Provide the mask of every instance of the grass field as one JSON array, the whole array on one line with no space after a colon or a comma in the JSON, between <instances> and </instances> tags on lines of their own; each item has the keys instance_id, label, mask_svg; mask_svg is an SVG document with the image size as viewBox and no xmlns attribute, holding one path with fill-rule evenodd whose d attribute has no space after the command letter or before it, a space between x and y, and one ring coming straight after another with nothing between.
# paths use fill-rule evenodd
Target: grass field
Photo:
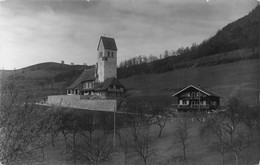
<instances>
[{"instance_id":1,"label":"grass field","mask_svg":"<svg viewBox=\"0 0 260 165\"><path fill-rule=\"evenodd\" d=\"M128 78L119 80L127 87L130 96L153 96L158 98L162 97L168 99L172 99L171 96L173 94L179 89L191 84L195 85L199 85L221 96L221 103L224 103L229 97L234 96L240 97L250 104L255 104L259 101L260 83L260 63L259 59L254 59L252 60L246 60L233 63L224 64L212 66L190 68L178 70L161 74L148 74L138 75Z\"/></svg>"},{"instance_id":2,"label":"grass field","mask_svg":"<svg viewBox=\"0 0 260 165\"><path fill-rule=\"evenodd\" d=\"M150 128L150 133L152 140L152 146L156 149L156 153L148 160L148 164L153 165L170 165L168 164L176 165L180 164L185 165L218 165L222 163L221 156L217 153L213 152L208 149L209 144L206 140L201 138L199 134L200 123L195 120L189 119L191 123L191 127L189 130L188 135L187 160L179 162L175 159L182 156L182 152L181 148L177 145L173 143L173 133L175 129L176 123L181 121L177 118L173 118L168 120L166 126L163 131L161 138L158 138L158 134L159 130L158 126L154 125ZM259 134L256 133L254 137L254 141L248 148L244 149L240 158L240 165L253 165L257 163L260 159L260 151ZM64 150L65 146L63 142L62 136L60 136L60 142L54 147L49 147L48 152L48 164L53 165L65 165L74 164L68 160L68 155L62 154L62 150ZM107 164L120 165L124 164L124 155L119 145L119 140L117 137L117 146L115 152L113 152L111 158L102 164ZM135 154L131 154L127 159L127 164L129 165L144 164L142 160ZM231 165L235 164L235 156L231 153L227 153L226 158L225 156L226 165ZM94 136L98 136L103 133L99 131L94 132ZM78 165L83 165L84 163L77 162ZM109 139L110 139L112 144L112 134ZM124 134L124 129L121 133Z\"/></svg>"},{"instance_id":3,"label":"grass field","mask_svg":"<svg viewBox=\"0 0 260 165\"><path fill-rule=\"evenodd\" d=\"M159 74L146 74L138 75L120 80L128 90L127 95L131 97L148 97L154 100L175 100L170 96L173 94L179 89L191 84L195 85L199 85L221 96L221 104L224 104L226 100L232 96L240 97L250 104L256 104L259 102L260 80L260 63L259 59L251 59L249 60L244 60L236 62L202 67L192 67ZM66 89L70 84L67 82L54 82L52 78L63 70L59 66L56 66L56 70L51 71L43 64L38 66L37 70L30 69L34 66L24 69L24 73L22 70L12 71L5 71L6 75L13 75L13 79L21 86L26 86L40 92L39 97L46 97L51 94L66 94ZM51 66L55 68L53 65L51 62Z\"/></svg>"}]
</instances>

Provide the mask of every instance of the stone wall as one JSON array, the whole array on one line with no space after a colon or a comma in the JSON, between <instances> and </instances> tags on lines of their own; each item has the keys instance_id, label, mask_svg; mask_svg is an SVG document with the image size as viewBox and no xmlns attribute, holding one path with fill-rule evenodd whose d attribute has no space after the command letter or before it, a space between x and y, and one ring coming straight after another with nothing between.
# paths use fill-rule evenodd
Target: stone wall
<instances>
[{"instance_id":1,"label":"stone wall","mask_svg":"<svg viewBox=\"0 0 260 165\"><path fill-rule=\"evenodd\" d=\"M97 100L82 99L81 100L80 95L55 95L53 96L48 96L47 104L50 105L59 106L68 108L83 109L89 110L108 111L114 111L115 108L117 104L117 100L113 99L95 99Z\"/></svg>"}]
</instances>

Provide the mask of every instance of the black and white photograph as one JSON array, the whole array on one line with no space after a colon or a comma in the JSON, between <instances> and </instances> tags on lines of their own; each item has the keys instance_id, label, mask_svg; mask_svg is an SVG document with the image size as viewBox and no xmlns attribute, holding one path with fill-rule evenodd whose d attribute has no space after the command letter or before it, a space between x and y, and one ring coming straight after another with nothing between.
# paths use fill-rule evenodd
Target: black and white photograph
<instances>
[{"instance_id":1,"label":"black and white photograph","mask_svg":"<svg viewBox=\"0 0 260 165\"><path fill-rule=\"evenodd\" d=\"M0 165L260 165L260 0L0 0Z\"/></svg>"}]
</instances>

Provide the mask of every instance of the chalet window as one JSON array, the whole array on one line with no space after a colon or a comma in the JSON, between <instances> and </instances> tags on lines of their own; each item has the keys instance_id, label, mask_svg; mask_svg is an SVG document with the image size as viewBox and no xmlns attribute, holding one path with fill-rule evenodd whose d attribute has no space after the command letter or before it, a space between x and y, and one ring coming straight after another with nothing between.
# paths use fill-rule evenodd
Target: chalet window
<instances>
[{"instance_id":1,"label":"chalet window","mask_svg":"<svg viewBox=\"0 0 260 165\"><path fill-rule=\"evenodd\" d=\"M211 105L216 106L216 101L211 101Z\"/></svg>"},{"instance_id":2,"label":"chalet window","mask_svg":"<svg viewBox=\"0 0 260 165\"><path fill-rule=\"evenodd\" d=\"M183 100L183 105L187 105L187 101L185 100Z\"/></svg>"},{"instance_id":3,"label":"chalet window","mask_svg":"<svg viewBox=\"0 0 260 165\"><path fill-rule=\"evenodd\" d=\"M108 50L108 57L110 57L110 52Z\"/></svg>"},{"instance_id":4,"label":"chalet window","mask_svg":"<svg viewBox=\"0 0 260 165\"><path fill-rule=\"evenodd\" d=\"M114 52L111 52L111 56L113 59L114 56Z\"/></svg>"},{"instance_id":5,"label":"chalet window","mask_svg":"<svg viewBox=\"0 0 260 165\"><path fill-rule=\"evenodd\" d=\"M200 92L197 92L197 97L201 96L200 95Z\"/></svg>"},{"instance_id":6,"label":"chalet window","mask_svg":"<svg viewBox=\"0 0 260 165\"><path fill-rule=\"evenodd\" d=\"M192 97L195 98L195 92L192 92Z\"/></svg>"}]
</instances>

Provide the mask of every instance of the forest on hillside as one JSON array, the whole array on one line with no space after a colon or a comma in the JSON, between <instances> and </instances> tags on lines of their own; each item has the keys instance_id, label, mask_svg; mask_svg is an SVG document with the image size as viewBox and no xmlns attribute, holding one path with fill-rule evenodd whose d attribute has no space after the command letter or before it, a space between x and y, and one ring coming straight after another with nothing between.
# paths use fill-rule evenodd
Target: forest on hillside
<instances>
[{"instance_id":1,"label":"forest on hillside","mask_svg":"<svg viewBox=\"0 0 260 165\"><path fill-rule=\"evenodd\" d=\"M230 62L234 61L241 60L241 57L232 57L228 58L226 57L233 53L227 53L235 50L246 49L249 51L243 53L249 54L247 58L259 58L259 53L258 49L260 45L259 36L260 30L260 7L258 6L249 13L249 14L241 18L234 22L229 24L219 31L213 36L199 44L198 45L194 43L191 47L181 47L175 51L171 51L165 50L165 52L160 55L160 59L156 58L156 56L150 55L149 57L141 56L135 57L124 61L120 63L118 71L118 77L121 78L129 77L137 74L160 73L171 71L176 69L200 65L202 66L207 65L211 65ZM207 62L200 62L192 63L191 61L205 57L212 58L209 57L217 54L221 54L224 58L214 61L210 60Z\"/></svg>"}]
</instances>

